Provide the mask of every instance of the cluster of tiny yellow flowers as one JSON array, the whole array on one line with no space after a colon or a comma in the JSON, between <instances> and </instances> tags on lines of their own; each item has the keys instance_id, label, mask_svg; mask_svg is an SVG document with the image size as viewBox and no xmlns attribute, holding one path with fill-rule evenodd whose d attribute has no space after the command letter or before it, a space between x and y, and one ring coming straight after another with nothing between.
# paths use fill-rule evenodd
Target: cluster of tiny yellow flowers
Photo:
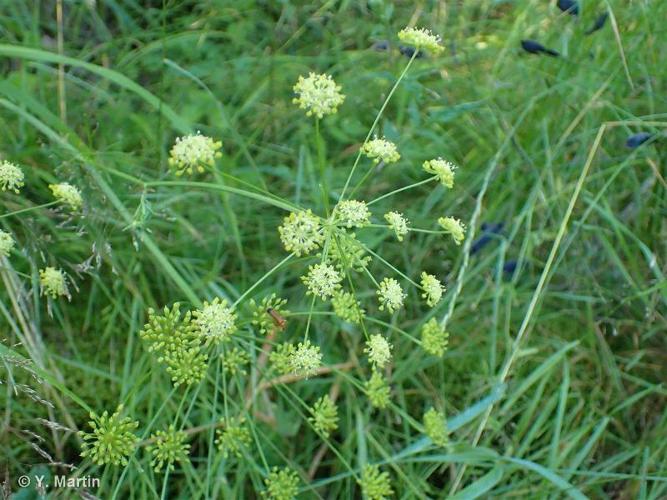
<instances>
[{"instance_id":1,"label":"cluster of tiny yellow flowers","mask_svg":"<svg viewBox=\"0 0 667 500\"><path fill-rule=\"evenodd\" d=\"M403 43L414 46L418 49L425 49L437 54L444 50L441 44L441 40L440 36L434 34L429 30L425 28L411 28L409 27L402 30L398 33L398 37Z\"/></svg>"},{"instance_id":2,"label":"cluster of tiny yellow flowers","mask_svg":"<svg viewBox=\"0 0 667 500\"><path fill-rule=\"evenodd\" d=\"M421 276L422 298L425 298L428 306L433 307L440 301L445 290L445 288L435 276L422 271Z\"/></svg>"},{"instance_id":3,"label":"cluster of tiny yellow flowers","mask_svg":"<svg viewBox=\"0 0 667 500\"><path fill-rule=\"evenodd\" d=\"M373 160L375 164L382 162L386 164L397 162L400 158L400 155L395 144L383 138L375 138L362 145L361 152L369 158Z\"/></svg>"},{"instance_id":4,"label":"cluster of tiny yellow flowers","mask_svg":"<svg viewBox=\"0 0 667 500\"><path fill-rule=\"evenodd\" d=\"M173 471L175 462L183 463L188 461L188 456L190 448L190 444L186 443L187 436L185 432L181 431L177 431L174 425L170 425L166 431L156 431L151 438L155 442L147 447L147 451L152 454L151 465L156 472L160 471L166 466L166 470Z\"/></svg>"},{"instance_id":5,"label":"cluster of tiny yellow flowers","mask_svg":"<svg viewBox=\"0 0 667 500\"><path fill-rule=\"evenodd\" d=\"M446 187L451 189L454 184L454 172L457 167L448 161L441 158L425 161L422 168L428 173L436 175L441 184Z\"/></svg>"},{"instance_id":6,"label":"cluster of tiny yellow flowers","mask_svg":"<svg viewBox=\"0 0 667 500\"><path fill-rule=\"evenodd\" d=\"M236 347L235 347L219 355L222 361L223 369L227 375L234 376L240 374L245 374L245 367L250 361L249 355L244 351Z\"/></svg>"},{"instance_id":7,"label":"cluster of tiny yellow flowers","mask_svg":"<svg viewBox=\"0 0 667 500\"><path fill-rule=\"evenodd\" d=\"M211 167L215 164L215 160L223 155L219 150L222 148L222 142L218 141L199 133L177 138L170 152L169 164L175 171L176 175L191 174L195 172L204 172L205 167Z\"/></svg>"},{"instance_id":8,"label":"cluster of tiny yellow flowers","mask_svg":"<svg viewBox=\"0 0 667 500\"><path fill-rule=\"evenodd\" d=\"M220 421L223 427L216 431L216 438L215 443L224 457L234 456L238 458L242 456L243 449L250 444L251 440L250 432L247 427L242 417L236 417L234 418L225 418Z\"/></svg>"},{"instance_id":9,"label":"cluster of tiny yellow flowers","mask_svg":"<svg viewBox=\"0 0 667 500\"><path fill-rule=\"evenodd\" d=\"M292 373L292 358L296 350L293 344L286 342L277 345L271 353L269 358L272 368L277 372L284 375Z\"/></svg>"},{"instance_id":10,"label":"cluster of tiny yellow flowers","mask_svg":"<svg viewBox=\"0 0 667 500\"><path fill-rule=\"evenodd\" d=\"M447 445L448 441L448 434L446 421L444 413L431 408L424 415L423 422L425 433L432 441L436 446L443 447Z\"/></svg>"},{"instance_id":11,"label":"cluster of tiny yellow flowers","mask_svg":"<svg viewBox=\"0 0 667 500\"><path fill-rule=\"evenodd\" d=\"M389 313L393 313L402 307L404 300L407 295L404 292L398 281L393 278L385 278L379 285L379 287L376 293L380 304L379 309L384 310L386 309Z\"/></svg>"},{"instance_id":12,"label":"cluster of tiny yellow flowers","mask_svg":"<svg viewBox=\"0 0 667 500\"><path fill-rule=\"evenodd\" d=\"M0 164L0 188L4 191L13 191L18 194L21 187L24 186L24 174L21 168L11 162L3 161Z\"/></svg>"},{"instance_id":13,"label":"cluster of tiny yellow flowers","mask_svg":"<svg viewBox=\"0 0 667 500\"><path fill-rule=\"evenodd\" d=\"M162 315L152 309L148 309L148 321L140 332L140 338L147 343L148 351L157 354L157 361L165 366L167 372L171 377L174 385L189 384L201 381L206 373L208 356L201 348L202 335L199 328L192 320L192 315L190 311L181 316L180 303L176 303L170 308L165 306Z\"/></svg>"},{"instance_id":14,"label":"cluster of tiny yellow flowers","mask_svg":"<svg viewBox=\"0 0 667 500\"><path fill-rule=\"evenodd\" d=\"M11 235L7 232L0 230L0 257L8 257L15 246L15 242Z\"/></svg>"},{"instance_id":15,"label":"cluster of tiny yellow flowers","mask_svg":"<svg viewBox=\"0 0 667 500\"><path fill-rule=\"evenodd\" d=\"M82 440L82 457L88 457L95 463L99 465L109 464L114 465L128 465L127 457L131 455L135 448L138 438L133 432L138 426L138 422L134 421L127 417L120 417L123 407L121 404L110 417L106 410L101 416L91 413L89 425L93 428L92 432L78 432Z\"/></svg>"},{"instance_id":16,"label":"cluster of tiny yellow flowers","mask_svg":"<svg viewBox=\"0 0 667 500\"><path fill-rule=\"evenodd\" d=\"M453 217L440 217L438 220L438 224L449 234L451 235L457 245L461 244L465 237L465 226L460 220Z\"/></svg>"},{"instance_id":17,"label":"cluster of tiny yellow flowers","mask_svg":"<svg viewBox=\"0 0 667 500\"><path fill-rule=\"evenodd\" d=\"M292 373L306 378L315 374L321 365L322 354L321 354L319 346L311 344L310 340L305 340L304 342L300 342L291 354L289 358L289 365Z\"/></svg>"},{"instance_id":18,"label":"cluster of tiny yellow flowers","mask_svg":"<svg viewBox=\"0 0 667 500\"><path fill-rule=\"evenodd\" d=\"M408 232L408 220L400 212L390 211L384 215L385 220L387 221L391 229L394 231L398 241L403 241L404 237Z\"/></svg>"},{"instance_id":19,"label":"cluster of tiny yellow flowers","mask_svg":"<svg viewBox=\"0 0 667 500\"><path fill-rule=\"evenodd\" d=\"M373 370L371 377L365 384L365 389L370 402L372 406L381 409L383 409L387 407L390 401L390 389L384 377L377 371Z\"/></svg>"},{"instance_id":20,"label":"cluster of tiny yellow flowers","mask_svg":"<svg viewBox=\"0 0 667 500\"><path fill-rule=\"evenodd\" d=\"M201 335L204 337L206 343L218 344L225 341L228 341L237 328L235 323L236 319L236 315L233 310L228 304L227 300L216 297L211 303L205 302L202 309L193 312L194 323L200 330Z\"/></svg>"},{"instance_id":21,"label":"cluster of tiny yellow flowers","mask_svg":"<svg viewBox=\"0 0 667 500\"><path fill-rule=\"evenodd\" d=\"M310 410L311 416L309 420L313 426L314 430L319 434L326 438L328 438L331 432L335 431L338 427L338 413L337 408L333 400L327 395L325 395L318 400Z\"/></svg>"},{"instance_id":22,"label":"cluster of tiny yellow flowers","mask_svg":"<svg viewBox=\"0 0 667 500\"><path fill-rule=\"evenodd\" d=\"M82 207L83 201L81 194L78 188L68 183L61 183L57 184L48 185L56 199L56 200L69 206L71 210L76 211Z\"/></svg>"},{"instance_id":23,"label":"cluster of tiny yellow flowers","mask_svg":"<svg viewBox=\"0 0 667 500\"><path fill-rule=\"evenodd\" d=\"M340 288L340 284L342 277L333 266L325 263L322 263L310 266L307 275L301 278L308 290L307 294L312 294L319 297L323 300L330 298Z\"/></svg>"},{"instance_id":24,"label":"cluster of tiny yellow flowers","mask_svg":"<svg viewBox=\"0 0 667 500\"><path fill-rule=\"evenodd\" d=\"M421 331L421 338L422 346L426 352L435 356L442 357L447 350L449 339L449 335L435 318L431 318L428 322L423 325Z\"/></svg>"},{"instance_id":25,"label":"cluster of tiny yellow flowers","mask_svg":"<svg viewBox=\"0 0 667 500\"><path fill-rule=\"evenodd\" d=\"M303 211L290 213L290 215L284 219L283 224L278 228L281 240L286 251L294 253L297 257L308 254L320 246L324 240L324 234L318 217L314 215L310 209Z\"/></svg>"},{"instance_id":26,"label":"cluster of tiny yellow flowers","mask_svg":"<svg viewBox=\"0 0 667 500\"><path fill-rule=\"evenodd\" d=\"M387 363L389 363L391 359L391 351L392 347L385 337L379 334L370 335L370 339L366 342L366 346L364 352L368 354L369 359L374 369L381 369L385 367Z\"/></svg>"},{"instance_id":27,"label":"cluster of tiny yellow flowers","mask_svg":"<svg viewBox=\"0 0 667 500\"><path fill-rule=\"evenodd\" d=\"M358 227L357 228L367 226L370 222L370 218L371 214L365 202L354 200L344 200L337 204L334 212L335 220L348 228Z\"/></svg>"},{"instance_id":28,"label":"cluster of tiny yellow flowers","mask_svg":"<svg viewBox=\"0 0 667 500\"><path fill-rule=\"evenodd\" d=\"M358 481L361 487L364 495L368 500L384 500L390 498L393 494L390 477L387 472L381 472L377 465L366 465L362 471L361 479Z\"/></svg>"},{"instance_id":29,"label":"cluster of tiny yellow flowers","mask_svg":"<svg viewBox=\"0 0 667 500\"><path fill-rule=\"evenodd\" d=\"M271 500L293 500L296 496L298 492L298 486L300 482L299 478L296 472L288 468L282 468L274 467L267 476L264 481L267 489L262 492L262 496Z\"/></svg>"},{"instance_id":30,"label":"cluster of tiny yellow flowers","mask_svg":"<svg viewBox=\"0 0 667 500\"><path fill-rule=\"evenodd\" d=\"M316 74L311 72L307 77L300 76L293 89L297 97L292 101L301 108L306 110L308 117L313 115L321 119L325 115L336 113L338 107L343 103L345 96L340 93L341 87L337 85L330 75L324 74Z\"/></svg>"},{"instance_id":31,"label":"cluster of tiny yellow flowers","mask_svg":"<svg viewBox=\"0 0 667 500\"><path fill-rule=\"evenodd\" d=\"M39 271L40 277L40 282L42 293L49 296L54 299L60 296L65 296L69 297L69 292L65 275L62 270L51 267L47 267Z\"/></svg>"},{"instance_id":32,"label":"cluster of tiny yellow flowers","mask_svg":"<svg viewBox=\"0 0 667 500\"><path fill-rule=\"evenodd\" d=\"M331 301L334 312L339 318L354 324L360 324L365 313L358 302L352 293L348 292L339 291L334 294Z\"/></svg>"}]
</instances>

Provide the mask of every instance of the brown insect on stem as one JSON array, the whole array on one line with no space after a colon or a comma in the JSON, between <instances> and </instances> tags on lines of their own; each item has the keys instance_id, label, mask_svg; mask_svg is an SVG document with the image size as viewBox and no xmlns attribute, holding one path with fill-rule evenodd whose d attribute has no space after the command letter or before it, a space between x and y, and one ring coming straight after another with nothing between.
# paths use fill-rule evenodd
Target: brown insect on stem
<instances>
[{"instance_id":1,"label":"brown insect on stem","mask_svg":"<svg viewBox=\"0 0 667 500\"><path fill-rule=\"evenodd\" d=\"M270 315L276 325L280 330L284 330L286 326L287 320L274 309L272 308L267 308L266 313Z\"/></svg>"}]
</instances>

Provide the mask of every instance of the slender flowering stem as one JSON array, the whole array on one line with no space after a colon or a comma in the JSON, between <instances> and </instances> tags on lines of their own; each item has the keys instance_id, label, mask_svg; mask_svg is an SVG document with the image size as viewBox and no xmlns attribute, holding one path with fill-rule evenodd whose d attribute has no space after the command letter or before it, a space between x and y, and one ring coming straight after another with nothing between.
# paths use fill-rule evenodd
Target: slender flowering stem
<instances>
[{"instance_id":1,"label":"slender flowering stem","mask_svg":"<svg viewBox=\"0 0 667 500\"><path fill-rule=\"evenodd\" d=\"M408 228L408 231L413 232L444 235L449 234L448 232L441 230L431 230L415 228ZM387 225L377 224L370 224L365 227L374 228L391 229L391 226Z\"/></svg>"},{"instance_id":2,"label":"slender flowering stem","mask_svg":"<svg viewBox=\"0 0 667 500\"><path fill-rule=\"evenodd\" d=\"M429 178L395 190L380 196L369 202L367 202L367 207L381 200L399 193L428 183L433 181L437 179L437 176L433 176Z\"/></svg>"},{"instance_id":3,"label":"slender flowering stem","mask_svg":"<svg viewBox=\"0 0 667 500\"><path fill-rule=\"evenodd\" d=\"M41 205L30 207L7 213L0 215L0 218L3 218L20 214L45 208L61 203L61 200L56 200Z\"/></svg>"},{"instance_id":4,"label":"slender flowering stem","mask_svg":"<svg viewBox=\"0 0 667 500\"><path fill-rule=\"evenodd\" d=\"M206 189L216 191L223 191L260 201L277 207L287 211L293 211L298 208L286 201L249 191L224 185L201 182L189 181L156 181L144 183L145 187L158 186L164 186L185 187Z\"/></svg>"},{"instance_id":5,"label":"slender flowering stem","mask_svg":"<svg viewBox=\"0 0 667 500\"><path fill-rule=\"evenodd\" d=\"M375 257L392 270L408 281L413 285L419 289L421 289L421 286L415 282L406 275L399 270L376 253L364 245L362 243L362 247L369 253Z\"/></svg>"},{"instance_id":6,"label":"slender flowering stem","mask_svg":"<svg viewBox=\"0 0 667 500\"><path fill-rule=\"evenodd\" d=\"M294 256L295 254L291 253L277 264L260 278L249 288L234 302L232 307L236 307L240 303L258 286L266 279Z\"/></svg>"},{"instance_id":7,"label":"slender flowering stem","mask_svg":"<svg viewBox=\"0 0 667 500\"><path fill-rule=\"evenodd\" d=\"M316 117L315 124L315 128L316 132L315 136L317 155L318 166L320 175L319 185L326 216L328 217L330 213L329 204L329 195L328 184L326 174L327 175L320 129L320 119Z\"/></svg>"},{"instance_id":8,"label":"slender flowering stem","mask_svg":"<svg viewBox=\"0 0 667 500\"><path fill-rule=\"evenodd\" d=\"M355 194L360 187L374 171L379 172L385 165L384 159L374 166L368 169L362 178L355 186L350 194L350 198L353 198Z\"/></svg>"},{"instance_id":9,"label":"slender flowering stem","mask_svg":"<svg viewBox=\"0 0 667 500\"><path fill-rule=\"evenodd\" d=\"M390 91L376 117L364 141L365 144L369 140L377 125L383 113L391 98L409 69L417 55L418 51L415 51L401 74ZM356 169L362 154L361 148L360 148L352 168L349 174L339 200L344 200L347 189Z\"/></svg>"}]
</instances>

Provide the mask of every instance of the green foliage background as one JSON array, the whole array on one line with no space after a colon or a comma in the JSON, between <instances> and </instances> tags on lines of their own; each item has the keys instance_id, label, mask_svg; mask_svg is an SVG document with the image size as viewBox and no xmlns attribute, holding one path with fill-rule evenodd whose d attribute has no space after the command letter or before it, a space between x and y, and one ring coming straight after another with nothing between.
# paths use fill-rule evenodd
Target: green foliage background
<instances>
[{"instance_id":1,"label":"green foliage background","mask_svg":"<svg viewBox=\"0 0 667 500\"><path fill-rule=\"evenodd\" d=\"M353 498L359 494L355 478L364 462L384 464L399 498L447 497L459 474L461 497L522 497L661 498L667 494L667 415L665 411L667 206L664 136L631 151L624 142L640 130L662 134L665 126L665 1L585 1L579 20L562 13L549 1L258 1L63 1L63 28L58 30L57 1L0 1L0 157L22 165L28 178L21 195L0 193L0 228L12 233L22 249L1 265L0 353L2 357L0 472L10 490L18 489L14 480L49 461L77 465L76 473L52 464L47 472L101 476L100 498L204 497L245 498L260 490L269 465L290 465L301 473L303 498ZM408 60L398 51L397 31L411 22L442 34L444 55L417 59L381 117L378 133L397 143L403 160L370 180L361 191L367 201L423 178L422 161L442 155L460 166L454 191L426 185L374 204L374 214L399 209L420 228L449 213L469 223L468 239L473 241L482 222L505 222L505 232L465 263L466 252L438 234L412 233L405 245L382 232L373 233L364 242L411 277L425 270L442 277L451 289L435 311L426 311L411 289L405 311L390 324L414 336L428 315L442 316L451 306L449 351L442 360L428 356L407 336L393 335L392 406L384 412L371 409L359 388L368 374L361 366L270 390L270 419L252 421L253 444L241 460L224 460L212 450L213 427L226 405L240 407L248 380L222 385L215 363L199 390L175 389L138 340L147 309L180 301L192 306L218 295L236 299L286 256L276 232L285 211L223 190L253 185L292 203L315 208L321 205L313 121L290 102L296 77L311 71L331 73L348 97L338 113L321 122L329 183L340 188L377 112ZM80 458L77 434L48 427L40 418L74 429L86 428L89 411L113 410L120 401L139 424L139 436L179 420L186 429L209 426L191 436L191 462L167 476L153 473L142 449L126 467L97 468ZM176 182L165 161L175 137L197 130L224 142L218 173ZM360 332L328 315L323 305L313 333L328 366L353 360L363 352ZM304 409L334 385L339 391L340 429L308 482L309 466L323 443L307 424ZM290 300L290 311L307 312L310 303L299 280L308 260L296 259L256 289L256 299L275 291ZM6 214L52 201L47 184L60 180L79 185L86 201L85 216L72 218L52 209ZM48 264L64 268L79 286L71 300L51 303L39 295L38 270ZM420 418L433 405L450 417L452 449L436 449L421 441ZM534 38L564 54L560 59L528 56L518 48L522 38ZM246 324L239 341L256 357L263 339ZM583 36L597 15L608 8L612 16L601 32ZM295 314L282 336L301 339L305 319ZM505 385L498 386L498 375L507 357L516 357ZM370 49L379 40L390 40L389 52ZM501 269L512 259L519 263L512 276ZM360 293L373 304L373 288ZM568 205L580 188L570 219ZM57 84L62 63L64 94ZM512 343L523 328L523 343ZM481 421L486 430L475 440ZM461 294L452 293L459 278Z\"/></svg>"}]
</instances>

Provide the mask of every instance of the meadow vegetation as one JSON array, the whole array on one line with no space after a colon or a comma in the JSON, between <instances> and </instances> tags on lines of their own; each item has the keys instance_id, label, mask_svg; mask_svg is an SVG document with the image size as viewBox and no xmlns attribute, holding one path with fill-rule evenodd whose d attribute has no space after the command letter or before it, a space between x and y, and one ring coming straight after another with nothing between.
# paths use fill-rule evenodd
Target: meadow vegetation
<instances>
[{"instance_id":1,"label":"meadow vegetation","mask_svg":"<svg viewBox=\"0 0 667 500\"><path fill-rule=\"evenodd\" d=\"M7 498L33 498L42 493L35 478L45 477L52 498L394 498L665 498L667 494L667 341L666 35L667 3L656 0L581 0L577 15L540 0L416 1L268 1L0 0L0 480ZM536 39L559 55L521 50L524 39ZM100 484L56 485L60 478L99 478ZM604 26L590 30L606 11Z\"/></svg>"}]
</instances>

